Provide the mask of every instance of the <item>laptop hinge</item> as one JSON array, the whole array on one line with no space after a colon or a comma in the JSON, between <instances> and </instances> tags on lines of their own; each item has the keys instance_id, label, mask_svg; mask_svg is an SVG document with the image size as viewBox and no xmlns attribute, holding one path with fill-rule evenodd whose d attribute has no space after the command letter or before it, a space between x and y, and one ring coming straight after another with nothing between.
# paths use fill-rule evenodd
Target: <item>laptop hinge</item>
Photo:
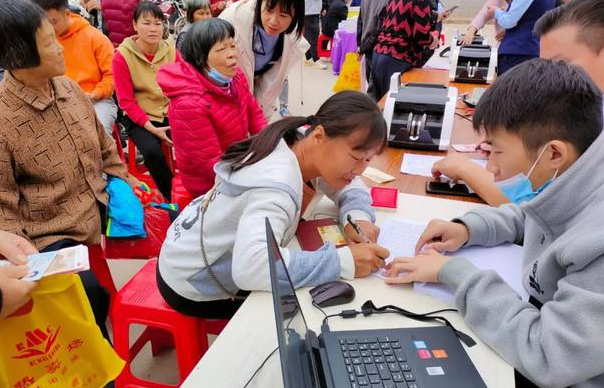
<instances>
[{"instance_id":1,"label":"laptop hinge","mask_svg":"<svg viewBox=\"0 0 604 388\"><path fill-rule=\"evenodd\" d=\"M308 330L306 337L307 343L313 354L309 356L314 358L314 364L317 369L316 373L318 377L318 381L321 388L334 388L327 356L321 341L314 331Z\"/></svg>"}]
</instances>

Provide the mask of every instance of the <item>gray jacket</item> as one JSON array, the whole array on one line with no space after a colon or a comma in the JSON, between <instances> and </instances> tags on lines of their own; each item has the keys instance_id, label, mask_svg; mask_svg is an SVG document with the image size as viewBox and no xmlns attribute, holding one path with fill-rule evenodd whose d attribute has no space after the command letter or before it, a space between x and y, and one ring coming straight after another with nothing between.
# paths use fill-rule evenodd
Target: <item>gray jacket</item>
<instances>
[{"instance_id":1,"label":"gray jacket","mask_svg":"<svg viewBox=\"0 0 604 388\"><path fill-rule=\"evenodd\" d=\"M361 2L360 13L357 22L357 46L361 49L361 53L365 53L372 52L376 42L379 31L380 14L389 0L371 0Z\"/></svg>"},{"instance_id":2,"label":"gray jacket","mask_svg":"<svg viewBox=\"0 0 604 388\"><path fill-rule=\"evenodd\" d=\"M604 163L604 135L600 135L587 151L567 170L536 198L521 205L504 205L497 209L476 209L458 219L468 227L470 234L468 245L494 246L506 242L524 243L523 275L525 288L542 306L540 310L530 303L522 301L510 287L493 271L479 271L463 257L453 257L440 271L438 280L454 289L456 303L465 320L482 340L495 349L504 359L540 387L604 388L604 230L601 225L604 212L604 175L601 170Z\"/></svg>"},{"instance_id":3,"label":"gray jacket","mask_svg":"<svg viewBox=\"0 0 604 388\"><path fill-rule=\"evenodd\" d=\"M293 238L300 216L303 193L303 181L297 158L282 139L275 150L265 158L234 173L229 163L220 162L215 166L216 178L221 182L217 189L217 195L210 204L205 215L203 233L207 259L220 283L231 292L235 293L240 290L270 290L270 281L265 226L265 217L269 218L277 240L284 246ZM160 254L158 268L163 279L176 293L190 300L205 301L224 299L228 297L212 280L205 266L200 247L202 196L192 201L181 213L169 229ZM348 247L337 248L328 242L317 251L304 251L282 248L282 254L295 287L312 286L341 278L354 279L355 266L351 251ZM358 176L353 182L341 190L330 188L320 177L313 182L319 196L324 195L332 199L339 209L340 225L346 225L347 215L363 220L375 221L374 211L371 207L371 196Z\"/></svg>"}]
</instances>

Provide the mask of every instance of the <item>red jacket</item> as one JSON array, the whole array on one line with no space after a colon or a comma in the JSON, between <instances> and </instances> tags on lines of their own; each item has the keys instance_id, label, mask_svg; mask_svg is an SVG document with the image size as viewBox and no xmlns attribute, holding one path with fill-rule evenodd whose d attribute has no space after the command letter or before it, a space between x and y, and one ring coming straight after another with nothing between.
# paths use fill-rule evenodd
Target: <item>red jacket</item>
<instances>
[{"instance_id":1,"label":"red jacket","mask_svg":"<svg viewBox=\"0 0 604 388\"><path fill-rule=\"evenodd\" d=\"M216 85L183 59L178 58L175 63L162 66L157 75L157 80L163 92L170 100L168 115L179 173L186 189L195 197L205 193L213 186L215 175L213 169L215 164L230 145L260 132L267 124L262 111L250 91L244 74L239 68L230 86L229 91Z\"/></svg>"},{"instance_id":2,"label":"red jacket","mask_svg":"<svg viewBox=\"0 0 604 388\"><path fill-rule=\"evenodd\" d=\"M104 23L114 47L118 47L125 38L135 35L135 31L133 25L133 20L134 12L140 0L103 0L101 3Z\"/></svg>"}]
</instances>

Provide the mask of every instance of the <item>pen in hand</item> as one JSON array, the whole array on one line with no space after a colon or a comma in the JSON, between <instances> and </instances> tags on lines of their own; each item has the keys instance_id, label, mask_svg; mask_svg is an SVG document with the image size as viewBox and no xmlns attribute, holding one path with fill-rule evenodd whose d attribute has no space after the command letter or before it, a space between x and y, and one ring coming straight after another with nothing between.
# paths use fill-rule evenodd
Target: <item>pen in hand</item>
<instances>
[{"instance_id":1,"label":"pen in hand","mask_svg":"<svg viewBox=\"0 0 604 388\"><path fill-rule=\"evenodd\" d=\"M367 237L363 231L358 225L352 218L350 214L347 215L347 220L351 225L357 234L358 234L364 239L366 243L371 243L370 239Z\"/></svg>"}]
</instances>

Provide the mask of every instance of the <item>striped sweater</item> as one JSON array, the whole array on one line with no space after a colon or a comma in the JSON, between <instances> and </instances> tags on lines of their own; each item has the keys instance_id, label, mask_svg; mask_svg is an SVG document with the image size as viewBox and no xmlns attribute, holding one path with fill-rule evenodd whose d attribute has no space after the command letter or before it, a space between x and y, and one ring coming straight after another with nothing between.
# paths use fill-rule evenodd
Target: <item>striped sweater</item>
<instances>
[{"instance_id":1,"label":"striped sweater","mask_svg":"<svg viewBox=\"0 0 604 388\"><path fill-rule=\"evenodd\" d=\"M414 66L418 65L422 58L422 52L425 47L430 45L432 38L430 32L434 29L436 20L435 20L431 11L431 0L389 0L386 6L385 12L380 27L380 31L375 48L375 52L386 55L398 60L402 60L409 63Z\"/></svg>"}]
</instances>

